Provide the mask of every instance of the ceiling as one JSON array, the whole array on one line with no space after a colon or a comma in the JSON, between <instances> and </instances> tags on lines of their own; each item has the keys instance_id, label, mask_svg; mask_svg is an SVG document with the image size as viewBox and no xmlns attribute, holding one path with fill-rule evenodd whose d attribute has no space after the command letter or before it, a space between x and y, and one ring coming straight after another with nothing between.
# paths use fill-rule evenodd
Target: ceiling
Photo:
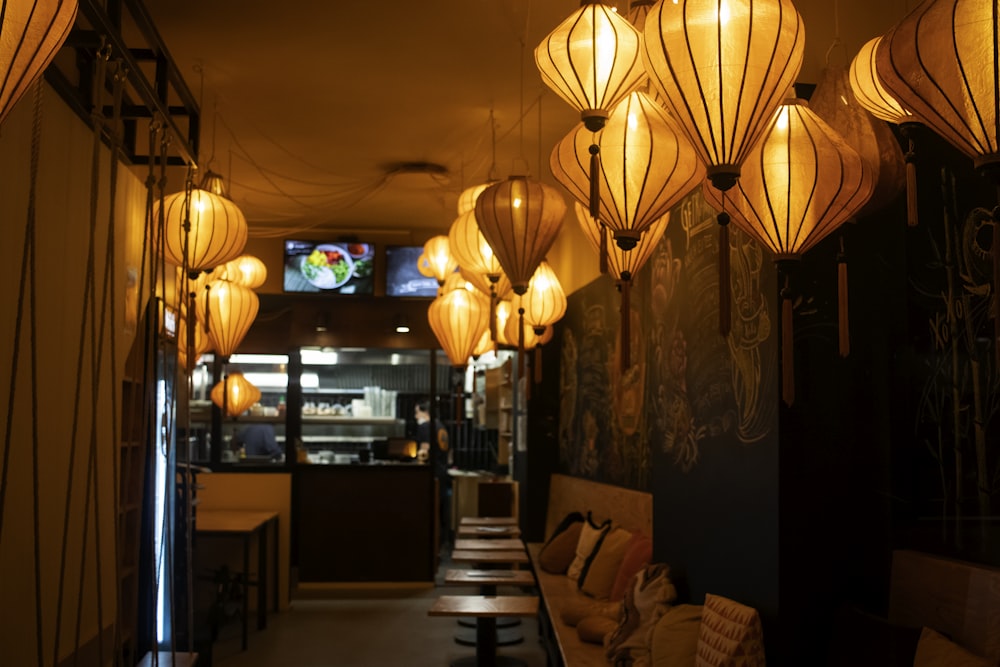
<instances>
[{"instance_id":1,"label":"ceiling","mask_svg":"<svg viewBox=\"0 0 1000 667\"><path fill-rule=\"evenodd\" d=\"M145 4L173 58L202 109L200 166L223 174L255 237L282 236L306 231L405 236L417 244L448 229L455 217L457 196L466 187L521 171L555 185L548 168L549 151L578 121L578 114L542 84L534 64L533 50L546 34L580 5L576 0L443 0L363 2L298 1L279 4L260 0L146 0ZM807 54L799 82L816 83L826 61L846 64L864 41L884 32L908 10L907 0L799 0L795 3L805 22Z\"/></svg>"}]
</instances>

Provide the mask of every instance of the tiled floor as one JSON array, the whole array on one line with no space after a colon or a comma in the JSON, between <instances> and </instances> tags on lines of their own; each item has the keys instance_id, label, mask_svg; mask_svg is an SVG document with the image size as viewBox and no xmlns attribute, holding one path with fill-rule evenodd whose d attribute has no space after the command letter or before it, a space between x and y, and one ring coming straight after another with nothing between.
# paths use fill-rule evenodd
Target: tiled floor
<instances>
[{"instance_id":1,"label":"tiled floor","mask_svg":"<svg viewBox=\"0 0 1000 667\"><path fill-rule=\"evenodd\" d=\"M247 652L240 651L239 629L235 625L223 628L213 648L213 665L220 667L446 667L453 659L474 655L475 648L458 644L454 639L458 626L455 619L443 617L428 617L427 612L436 596L444 594L477 593L473 588L439 585L416 591L380 591L376 595L355 592L351 598L342 594L336 599L294 599L288 611L271 614L266 630L251 630ZM516 645L500 647L498 654L522 658L528 667L545 667L545 655L539 643L536 619L524 619L521 625L524 641ZM499 594L531 594L529 590L500 588ZM437 581L442 582L445 568L454 566L443 562Z\"/></svg>"}]
</instances>

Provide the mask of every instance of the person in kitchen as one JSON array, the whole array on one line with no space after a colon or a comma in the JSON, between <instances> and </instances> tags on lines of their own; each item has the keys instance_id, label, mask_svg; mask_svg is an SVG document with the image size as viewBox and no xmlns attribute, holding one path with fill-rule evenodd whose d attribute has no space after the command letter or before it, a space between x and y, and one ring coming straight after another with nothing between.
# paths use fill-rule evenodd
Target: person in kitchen
<instances>
[{"instance_id":1,"label":"person in kitchen","mask_svg":"<svg viewBox=\"0 0 1000 667\"><path fill-rule=\"evenodd\" d=\"M255 423L245 425L235 433L232 441L235 449L243 449L246 456L267 457L273 460L280 459L284 454L284 449L277 443L274 427L269 423Z\"/></svg>"},{"instance_id":2,"label":"person in kitchen","mask_svg":"<svg viewBox=\"0 0 1000 667\"><path fill-rule=\"evenodd\" d=\"M449 438L447 429L441 420L436 418L432 428L430 413L430 399L423 398L417 402L414 412L417 424L418 457L422 460L428 460L433 467L435 476L439 483L440 499L440 516L441 544L451 544L450 504L452 492L452 482L448 470L450 466L452 454L449 448Z\"/></svg>"}]
</instances>

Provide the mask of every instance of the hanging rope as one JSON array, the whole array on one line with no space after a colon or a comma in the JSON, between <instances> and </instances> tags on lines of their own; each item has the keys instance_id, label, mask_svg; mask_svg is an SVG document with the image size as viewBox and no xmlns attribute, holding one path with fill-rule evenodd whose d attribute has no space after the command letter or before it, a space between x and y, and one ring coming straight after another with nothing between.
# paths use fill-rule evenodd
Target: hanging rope
<instances>
[{"instance_id":1,"label":"hanging rope","mask_svg":"<svg viewBox=\"0 0 1000 667\"><path fill-rule=\"evenodd\" d=\"M839 352L840 356L846 358L850 353L849 310L848 274L845 247L843 234L840 235L840 249L837 256L838 270L838 328Z\"/></svg>"}]
</instances>

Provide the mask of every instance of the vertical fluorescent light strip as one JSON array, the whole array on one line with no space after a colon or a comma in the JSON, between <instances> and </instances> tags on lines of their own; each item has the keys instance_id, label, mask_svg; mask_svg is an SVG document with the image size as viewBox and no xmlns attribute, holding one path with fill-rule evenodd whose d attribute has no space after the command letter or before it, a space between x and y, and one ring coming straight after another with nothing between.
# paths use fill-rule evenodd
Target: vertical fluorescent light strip
<instances>
[{"instance_id":1,"label":"vertical fluorescent light strip","mask_svg":"<svg viewBox=\"0 0 1000 667\"><path fill-rule=\"evenodd\" d=\"M165 621L169 612L168 601L169 590L167 576L167 547L169 543L164 533L165 519L169 506L166 490L166 477L167 467L165 433L162 428L157 428L157 443L154 454L155 477L154 486L154 565L157 590L156 629L157 645L162 646L170 639L166 635ZM157 384L157 415L167 415L166 392L165 380L159 380Z\"/></svg>"}]
</instances>

